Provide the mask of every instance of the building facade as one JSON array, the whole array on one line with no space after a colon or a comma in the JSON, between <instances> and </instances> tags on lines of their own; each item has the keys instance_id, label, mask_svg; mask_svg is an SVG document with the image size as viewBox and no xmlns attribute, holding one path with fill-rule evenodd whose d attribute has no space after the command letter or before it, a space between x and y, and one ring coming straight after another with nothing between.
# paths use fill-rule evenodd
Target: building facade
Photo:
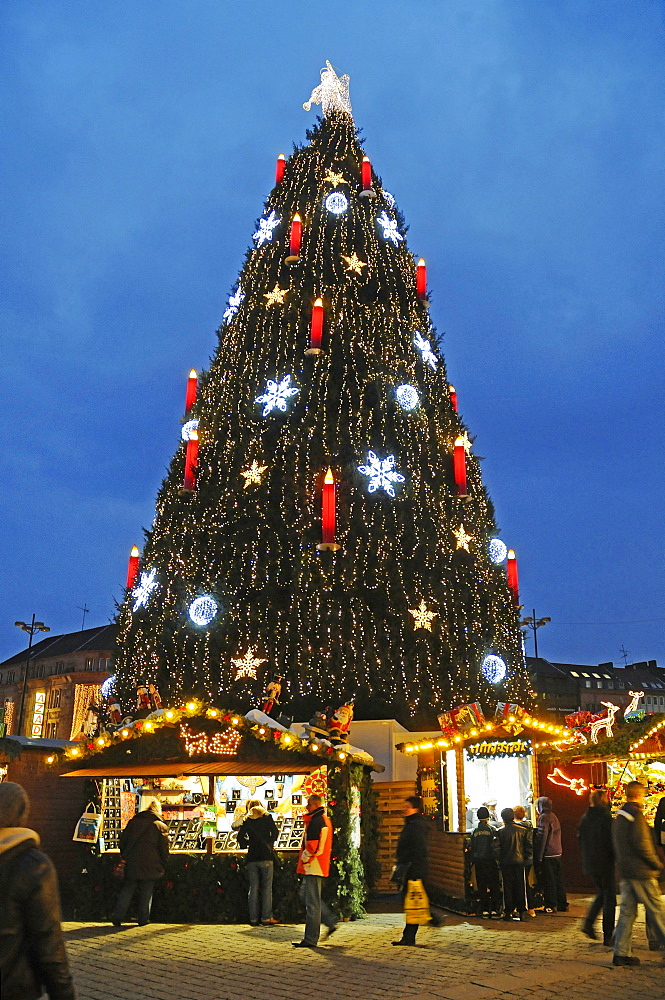
<instances>
[{"instance_id":1,"label":"building facade","mask_svg":"<svg viewBox=\"0 0 665 1000\"><path fill-rule=\"evenodd\" d=\"M616 668L612 662L590 665L551 662L540 658L527 657L527 664L539 709L554 715L560 720L576 711L586 711L596 714L606 712L605 701L617 706L622 712L632 704L637 693L642 693L635 705L637 710L642 710L647 714L665 713L665 668L658 667L655 660L644 661Z\"/></svg>"},{"instance_id":2,"label":"building facade","mask_svg":"<svg viewBox=\"0 0 665 1000\"><path fill-rule=\"evenodd\" d=\"M7 735L66 740L80 738L89 717L90 706L99 704L102 683L111 675L111 660L116 634L115 624L54 636L48 636L32 646L29 658L27 648L0 663L0 709L4 709L4 720ZM23 700L23 715L21 720L21 704Z\"/></svg>"}]
</instances>

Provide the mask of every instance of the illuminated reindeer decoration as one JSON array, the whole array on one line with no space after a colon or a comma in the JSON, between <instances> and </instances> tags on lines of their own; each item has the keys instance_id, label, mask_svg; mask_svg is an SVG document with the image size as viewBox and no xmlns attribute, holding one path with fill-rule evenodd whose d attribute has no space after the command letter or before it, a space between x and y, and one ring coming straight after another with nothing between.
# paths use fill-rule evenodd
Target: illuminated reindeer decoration
<instances>
[{"instance_id":1,"label":"illuminated reindeer decoration","mask_svg":"<svg viewBox=\"0 0 665 1000\"><path fill-rule=\"evenodd\" d=\"M607 738L611 738L613 734L612 727L616 713L619 711L619 706L609 702L601 702L601 705L605 706L608 711L606 715L600 718L596 718L590 725L591 743L598 743L598 734L604 729Z\"/></svg>"}]
</instances>

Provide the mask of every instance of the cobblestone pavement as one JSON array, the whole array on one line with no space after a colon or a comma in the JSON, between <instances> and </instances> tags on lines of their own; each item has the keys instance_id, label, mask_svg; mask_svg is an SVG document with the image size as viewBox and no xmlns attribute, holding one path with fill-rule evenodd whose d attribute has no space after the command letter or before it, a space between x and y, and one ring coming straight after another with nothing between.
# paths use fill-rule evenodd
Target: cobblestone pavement
<instances>
[{"instance_id":1,"label":"cobblestone pavement","mask_svg":"<svg viewBox=\"0 0 665 1000\"><path fill-rule=\"evenodd\" d=\"M336 934L315 951L292 948L290 942L301 939L302 926L284 925L273 928L253 928L243 925L203 925L153 924L140 928L132 924L119 929L100 924L66 923L67 947L74 970L78 1000L278 1000L295 1000L318 995L333 1000L571 1000L662 1000L665 996L665 967L660 953L647 950L643 918L637 922L634 933L634 954L642 960L640 968L612 968L610 951L584 937L578 929L585 902L578 898L568 914L540 915L524 924L448 916L443 929L421 928L418 934L419 948L393 948L389 942L398 937L403 918L397 913L375 913L362 921L342 924Z\"/></svg>"}]
</instances>

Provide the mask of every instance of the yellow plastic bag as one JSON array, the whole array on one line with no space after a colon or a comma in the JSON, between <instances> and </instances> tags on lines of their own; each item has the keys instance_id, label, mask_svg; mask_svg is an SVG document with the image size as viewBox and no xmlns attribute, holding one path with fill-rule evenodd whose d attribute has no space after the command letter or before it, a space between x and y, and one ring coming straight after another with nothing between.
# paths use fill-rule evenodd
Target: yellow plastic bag
<instances>
[{"instance_id":1,"label":"yellow plastic bag","mask_svg":"<svg viewBox=\"0 0 665 1000\"><path fill-rule=\"evenodd\" d=\"M431 919L429 900L422 881L423 880L407 880L407 889L404 901L405 922L408 924L416 924L420 925L429 923Z\"/></svg>"}]
</instances>

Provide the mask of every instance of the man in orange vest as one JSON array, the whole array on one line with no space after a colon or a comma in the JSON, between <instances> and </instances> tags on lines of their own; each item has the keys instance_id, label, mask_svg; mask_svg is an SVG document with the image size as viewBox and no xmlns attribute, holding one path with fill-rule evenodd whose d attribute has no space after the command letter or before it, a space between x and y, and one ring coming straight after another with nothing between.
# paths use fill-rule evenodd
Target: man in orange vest
<instances>
[{"instance_id":1,"label":"man in orange vest","mask_svg":"<svg viewBox=\"0 0 665 1000\"><path fill-rule=\"evenodd\" d=\"M292 943L294 947L305 948L314 948L318 945L321 922L327 926L327 938L337 929L337 918L330 908L321 898L323 879L329 875L333 830L330 818L326 815L320 795L311 795L307 801L307 813L303 816L305 828L297 870L303 877L299 895L306 908L306 919L304 936L302 941Z\"/></svg>"}]
</instances>

